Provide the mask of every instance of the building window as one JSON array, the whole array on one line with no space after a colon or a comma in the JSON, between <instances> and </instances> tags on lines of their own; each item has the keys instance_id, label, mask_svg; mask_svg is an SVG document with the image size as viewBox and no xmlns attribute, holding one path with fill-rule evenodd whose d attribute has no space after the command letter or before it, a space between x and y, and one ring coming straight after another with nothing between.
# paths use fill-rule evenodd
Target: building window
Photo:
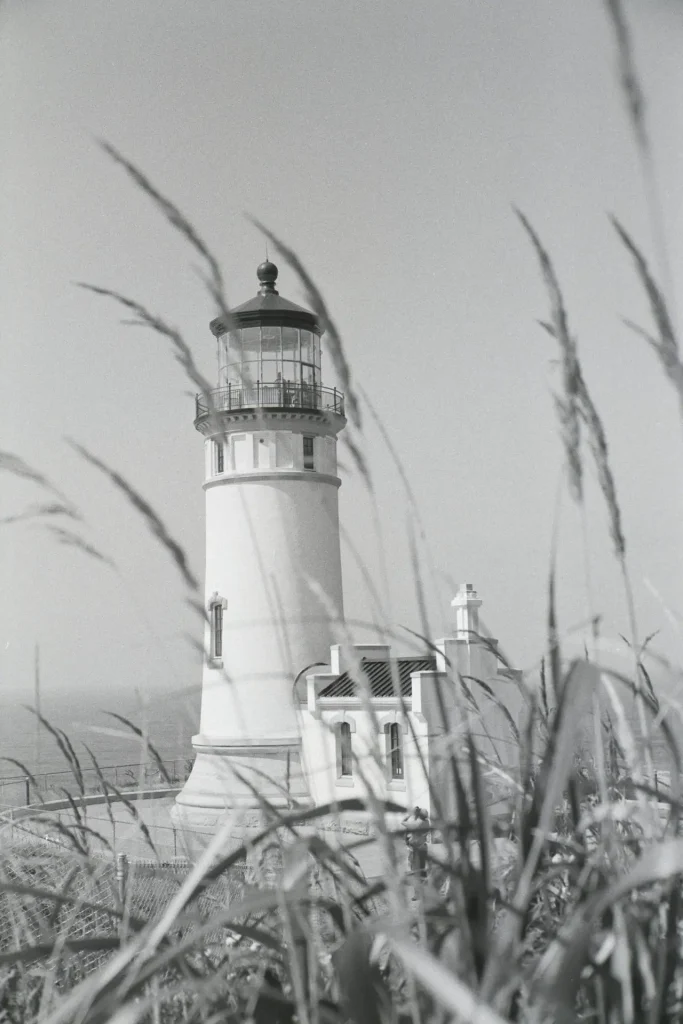
<instances>
[{"instance_id":1,"label":"building window","mask_svg":"<svg viewBox=\"0 0 683 1024\"><path fill-rule=\"evenodd\" d=\"M216 474L222 474L224 471L224 447L222 441L214 441L214 462Z\"/></svg>"},{"instance_id":2,"label":"building window","mask_svg":"<svg viewBox=\"0 0 683 1024\"><path fill-rule=\"evenodd\" d=\"M215 659L220 659L223 655L223 615L224 609L222 603L216 603L211 606L211 656Z\"/></svg>"},{"instance_id":3,"label":"building window","mask_svg":"<svg viewBox=\"0 0 683 1024\"><path fill-rule=\"evenodd\" d=\"M304 467L305 470L314 470L314 438L311 436L303 436L303 445Z\"/></svg>"},{"instance_id":4,"label":"building window","mask_svg":"<svg viewBox=\"0 0 683 1024\"><path fill-rule=\"evenodd\" d=\"M341 722L338 727L337 735L338 743L338 777L348 777L352 776L352 753L351 726L349 722Z\"/></svg>"},{"instance_id":5,"label":"building window","mask_svg":"<svg viewBox=\"0 0 683 1024\"><path fill-rule=\"evenodd\" d=\"M402 780L404 776L402 739L401 726L397 723L385 724L386 749L387 763L390 773L391 779L398 779Z\"/></svg>"}]
</instances>

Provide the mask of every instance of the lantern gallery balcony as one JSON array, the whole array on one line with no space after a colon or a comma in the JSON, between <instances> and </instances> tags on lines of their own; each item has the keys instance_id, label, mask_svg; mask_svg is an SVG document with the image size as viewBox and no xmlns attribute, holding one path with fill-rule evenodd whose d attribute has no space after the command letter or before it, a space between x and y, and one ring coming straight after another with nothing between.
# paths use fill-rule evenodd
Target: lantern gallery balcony
<instances>
[{"instance_id":1,"label":"lantern gallery balcony","mask_svg":"<svg viewBox=\"0 0 683 1024\"><path fill-rule=\"evenodd\" d=\"M296 409L334 412L344 416L344 394L336 389L314 384L280 381L275 383L233 384L196 396L196 421L202 420L213 413L265 407L281 409Z\"/></svg>"}]
</instances>

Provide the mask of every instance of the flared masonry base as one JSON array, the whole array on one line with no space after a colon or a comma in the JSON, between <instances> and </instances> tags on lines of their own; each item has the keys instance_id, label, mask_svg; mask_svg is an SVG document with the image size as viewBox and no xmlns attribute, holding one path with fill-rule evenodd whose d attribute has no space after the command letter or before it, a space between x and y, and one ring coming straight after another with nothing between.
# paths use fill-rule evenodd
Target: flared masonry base
<instances>
[{"instance_id":1,"label":"flared masonry base","mask_svg":"<svg viewBox=\"0 0 683 1024\"><path fill-rule=\"evenodd\" d=\"M267 808L271 807L282 813L311 804L303 773L299 741L282 741L260 744L211 744L202 737L193 737L196 759L190 775L175 803L171 816L186 855L193 860L220 830L225 835L220 849L225 853L256 838L268 822Z\"/></svg>"},{"instance_id":2,"label":"flared masonry base","mask_svg":"<svg viewBox=\"0 0 683 1024\"><path fill-rule=\"evenodd\" d=\"M236 808L211 811L176 803L170 813L177 837L178 853L195 862L219 834L215 856L227 856L242 846L246 847L245 862L249 870L260 864L264 854L276 847L283 849L297 840L288 827L270 831L264 839L260 839L270 822L268 815L262 810L254 808ZM377 877L381 874L379 849L376 843L365 845L361 842L376 835L372 816L368 811L330 815L295 825L296 833L303 839L316 835L333 848L351 846L357 867L368 877ZM295 807L288 813L297 814Z\"/></svg>"}]
</instances>

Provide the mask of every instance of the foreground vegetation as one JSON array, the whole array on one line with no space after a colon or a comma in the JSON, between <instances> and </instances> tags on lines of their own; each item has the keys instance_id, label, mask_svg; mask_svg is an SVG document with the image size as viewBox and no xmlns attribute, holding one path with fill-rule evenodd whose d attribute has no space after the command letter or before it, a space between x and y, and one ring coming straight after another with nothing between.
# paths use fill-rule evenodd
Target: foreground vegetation
<instances>
[{"instance_id":1,"label":"foreground vegetation","mask_svg":"<svg viewBox=\"0 0 683 1024\"><path fill-rule=\"evenodd\" d=\"M397 808L377 795L310 810L294 806L284 815L263 803L264 829L250 844L229 850L220 831L197 863L161 864L143 821L138 821L153 860L146 864L125 866L82 819L78 797L85 794L83 758L64 733L45 722L73 775L74 787L64 787L73 813L69 825L41 805L22 836L5 824L0 835L0 1009L6 1021L92 1024L176 1021L414 1022L451 1019L495 1024L512 1021L674 1022L683 1019L683 843L678 711L656 696L649 676L654 656L637 635L624 534L604 428L586 382L557 276L546 247L524 215L519 213L548 290L551 311L544 326L560 350L563 381L557 404L571 494L580 504L584 489L584 436L595 464L627 597L632 672L620 674L598 662L598 639L582 661L564 661L555 607L555 572L549 572L547 646L539 674L523 679L525 711L512 764L492 766L466 724L446 755L458 814L445 816L434 793L428 878L423 881L406 876L404 834L390 826ZM614 225L650 302L653 326L643 331L683 403L683 370L675 326L664 294L637 245L621 224ZM295 269L322 324L349 409L348 453L356 470L371 486L370 472L360 456L361 407L342 343L320 293L295 254L264 228L274 248ZM383 865L380 881L366 881L350 848L339 850L316 825L343 813L369 815ZM220 311L229 318L219 265L187 220L135 167L107 145L107 151L154 201L204 261L207 286ZM621 7L607 2L618 44L625 93L653 204L656 200L642 102ZM198 583L158 514L119 474L77 445L82 456L106 474L139 511L175 563L194 601ZM114 300L167 340L193 385L208 396L211 386L197 369L185 339L136 300L90 285L92 291ZM31 480L50 495L42 513L77 520L73 505L41 474L13 456L3 456L2 468ZM121 801L135 817L135 806L89 755L88 767L111 807ZM104 557L73 530L59 528L61 540L100 560ZM665 767L669 786L658 787L654 770ZM149 758L165 771L153 747L141 736ZM59 843L36 839L36 830L59 836ZM420 566L415 556L415 586L421 594ZM407 484L407 501L419 515Z\"/></svg>"}]
</instances>

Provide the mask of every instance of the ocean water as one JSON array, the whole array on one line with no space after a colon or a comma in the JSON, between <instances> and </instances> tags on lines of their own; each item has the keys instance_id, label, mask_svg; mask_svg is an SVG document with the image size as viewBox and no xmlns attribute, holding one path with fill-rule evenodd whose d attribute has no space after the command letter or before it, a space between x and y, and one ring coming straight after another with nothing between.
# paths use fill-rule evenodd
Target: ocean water
<instances>
[{"instance_id":1,"label":"ocean water","mask_svg":"<svg viewBox=\"0 0 683 1024\"><path fill-rule=\"evenodd\" d=\"M92 762L86 746L92 751L100 766L138 765L152 760L138 737L120 722L106 714L105 710L120 714L145 731L163 761L177 760L180 768L192 757L191 737L199 730L199 697L196 692L191 695L161 694L151 698L144 708L133 694L88 694L68 692L58 697L44 697L41 701L41 714L52 724L67 734L83 768L91 768ZM50 785L65 785L70 777L64 755L53 737L23 705L33 703L31 694L6 693L0 696L0 757L17 759L35 775L64 772L64 776L52 775ZM23 803L24 785L8 781L22 776L21 770L8 760L0 760L0 804ZM94 772L89 773L96 782Z\"/></svg>"}]
</instances>

